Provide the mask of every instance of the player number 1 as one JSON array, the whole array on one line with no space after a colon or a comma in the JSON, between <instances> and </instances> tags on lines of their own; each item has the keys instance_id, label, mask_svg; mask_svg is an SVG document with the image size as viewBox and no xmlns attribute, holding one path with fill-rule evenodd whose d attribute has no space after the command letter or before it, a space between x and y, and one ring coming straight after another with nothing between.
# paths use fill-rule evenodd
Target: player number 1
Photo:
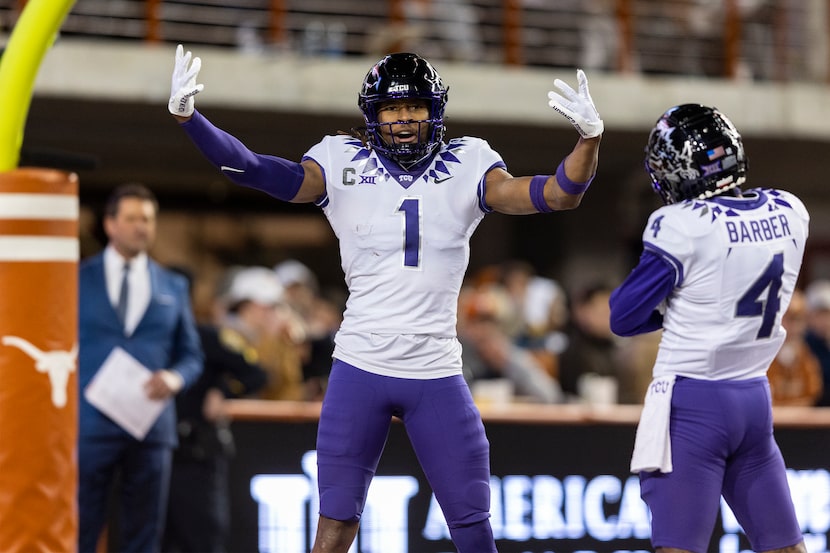
<instances>
[{"instance_id":1,"label":"player number 1","mask_svg":"<svg viewBox=\"0 0 830 553\"><path fill-rule=\"evenodd\" d=\"M407 197L402 199L397 210L404 214L404 222L403 263L405 267L409 267L416 268L420 267L421 219L420 198L416 197Z\"/></svg>"}]
</instances>

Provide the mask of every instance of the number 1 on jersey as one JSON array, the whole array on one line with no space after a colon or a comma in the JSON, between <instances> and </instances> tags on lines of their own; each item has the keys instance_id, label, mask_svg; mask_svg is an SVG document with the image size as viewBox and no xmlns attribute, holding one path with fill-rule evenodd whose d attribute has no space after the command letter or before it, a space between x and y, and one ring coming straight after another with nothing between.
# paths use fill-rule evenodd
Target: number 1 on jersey
<instances>
[{"instance_id":1,"label":"number 1 on jersey","mask_svg":"<svg viewBox=\"0 0 830 553\"><path fill-rule=\"evenodd\" d=\"M421 252L421 227L422 219L420 197L404 197L396 210L404 215L403 230L404 235L403 246L403 263L404 267L420 268Z\"/></svg>"}]
</instances>

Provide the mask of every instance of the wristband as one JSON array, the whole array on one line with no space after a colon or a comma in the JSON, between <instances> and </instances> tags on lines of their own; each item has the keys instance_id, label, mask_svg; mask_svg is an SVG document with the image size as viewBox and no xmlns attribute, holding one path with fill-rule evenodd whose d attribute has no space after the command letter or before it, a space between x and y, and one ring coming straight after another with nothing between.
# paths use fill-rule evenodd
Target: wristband
<instances>
[{"instance_id":1,"label":"wristband","mask_svg":"<svg viewBox=\"0 0 830 553\"><path fill-rule=\"evenodd\" d=\"M564 165L565 161L564 158L557 168L556 175L557 182L560 188L565 192L569 194L578 195L584 193L590 185L595 175L592 175L587 181L580 183L572 181L566 176Z\"/></svg>"},{"instance_id":2,"label":"wristband","mask_svg":"<svg viewBox=\"0 0 830 553\"><path fill-rule=\"evenodd\" d=\"M544 197L544 187L550 175L537 175L531 178L529 192L531 201L538 212L545 213L549 213L554 211L547 203Z\"/></svg>"}]
</instances>

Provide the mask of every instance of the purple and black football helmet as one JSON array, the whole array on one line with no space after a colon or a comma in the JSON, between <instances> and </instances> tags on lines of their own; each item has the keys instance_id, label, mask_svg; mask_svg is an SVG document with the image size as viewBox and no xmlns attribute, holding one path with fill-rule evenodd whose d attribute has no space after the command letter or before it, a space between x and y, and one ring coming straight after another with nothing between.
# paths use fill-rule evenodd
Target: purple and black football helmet
<instances>
[{"instance_id":1,"label":"purple and black football helmet","mask_svg":"<svg viewBox=\"0 0 830 553\"><path fill-rule=\"evenodd\" d=\"M717 109L696 104L684 104L670 108L658 120L650 134L646 148L645 168L651 178L653 187L666 205L692 199L704 199L732 190L739 189L746 179L747 163L741 136L731 121Z\"/></svg>"},{"instance_id":2,"label":"purple and black football helmet","mask_svg":"<svg viewBox=\"0 0 830 553\"><path fill-rule=\"evenodd\" d=\"M413 53L393 53L386 56L373 66L365 77L359 94L358 105L364 115L367 131L367 138L371 147L407 169L429 157L440 145L445 134L444 117L448 89L435 69L427 60ZM419 122L419 140L415 143L388 143L381 135L382 124L378 122L378 105L385 101L410 98L427 100L429 104L429 119Z\"/></svg>"}]
</instances>

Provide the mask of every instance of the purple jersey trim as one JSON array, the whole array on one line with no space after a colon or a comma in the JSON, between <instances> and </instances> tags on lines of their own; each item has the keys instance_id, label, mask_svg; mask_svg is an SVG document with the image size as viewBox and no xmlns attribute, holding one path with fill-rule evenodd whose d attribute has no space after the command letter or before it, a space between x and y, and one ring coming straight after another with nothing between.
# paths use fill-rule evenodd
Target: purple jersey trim
<instances>
[{"instance_id":1,"label":"purple jersey trim","mask_svg":"<svg viewBox=\"0 0 830 553\"><path fill-rule=\"evenodd\" d=\"M716 195L709 200L722 206L739 210L751 210L756 209L768 201L767 195L760 189L752 189L744 192L740 197Z\"/></svg>"},{"instance_id":2,"label":"purple jersey trim","mask_svg":"<svg viewBox=\"0 0 830 553\"><path fill-rule=\"evenodd\" d=\"M487 204L485 200L486 192L486 178L490 171L496 168L500 168L506 170L506 165L502 162L497 162L485 171L484 175L478 185L478 196L480 209L485 213L491 213L494 211L492 207Z\"/></svg>"},{"instance_id":3,"label":"purple jersey trim","mask_svg":"<svg viewBox=\"0 0 830 553\"><path fill-rule=\"evenodd\" d=\"M299 163L272 156L258 154L250 150L238 139L216 127L196 110L192 118L180 125L207 159L218 168L235 184L259 190L281 200L290 201L295 197L301 186L304 178L304 169Z\"/></svg>"},{"instance_id":4,"label":"purple jersey trim","mask_svg":"<svg viewBox=\"0 0 830 553\"><path fill-rule=\"evenodd\" d=\"M609 301L611 311L610 320L612 332L620 336L630 336L658 330L662 327L663 316L656 309L664 299L666 299L675 287L676 275L674 266L652 251L645 249L642 254L639 262L621 285L612 292Z\"/></svg>"},{"instance_id":5,"label":"purple jersey trim","mask_svg":"<svg viewBox=\"0 0 830 553\"><path fill-rule=\"evenodd\" d=\"M493 209L487 204L485 200L486 188L485 184L486 182L486 177L483 177L479 183L477 191L479 208L485 213L492 213Z\"/></svg>"},{"instance_id":6,"label":"purple jersey trim","mask_svg":"<svg viewBox=\"0 0 830 553\"><path fill-rule=\"evenodd\" d=\"M653 243L645 241L644 244L644 251L650 251L655 255L660 257L673 268L675 275L674 287L680 286L684 282L685 277L683 265L676 257Z\"/></svg>"},{"instance_id":7,"label":"purple jersey trim","mask_svg":"<svg viewBox=\"0 0 830 553\"><path fill-rule=\"evenodd\" d=\"M329 202L329 198L326 190L322 195L317 198L314 202L315 205L320 208L323 208L327 206ZM321 171L323 178L324 183L327 182L325 169L320 164L317 160L309 156L303 156L301 161L304 162L308 160L313 161L317 164Z\"/></svg>"}]
</instances>

